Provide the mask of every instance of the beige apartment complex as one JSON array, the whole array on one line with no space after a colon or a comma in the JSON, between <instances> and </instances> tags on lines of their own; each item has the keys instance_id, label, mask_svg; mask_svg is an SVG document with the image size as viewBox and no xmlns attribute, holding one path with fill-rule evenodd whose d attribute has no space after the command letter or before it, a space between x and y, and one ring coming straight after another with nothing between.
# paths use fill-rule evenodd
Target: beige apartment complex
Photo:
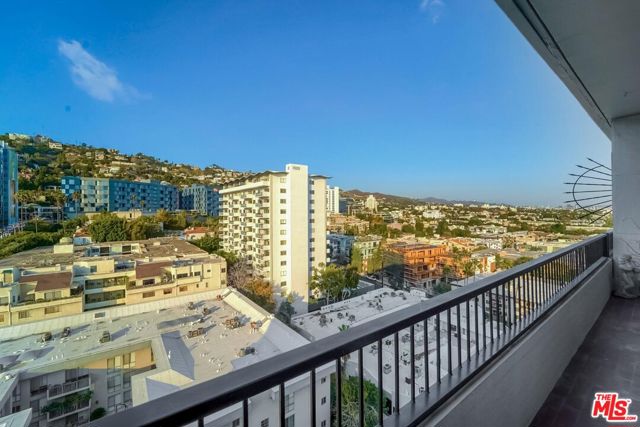
<instances>
[{"instance_id":1,"label":"beige apartment complex","mask_svg":"<svg viewBox=\"0 0 640 427\"><path fill-rule=\"evenodd\" d=\"M217 255L211 255L193 245L181 240L172 238L160 238L141 241L104 243L76 246L68 238L52 248L40 248L19 253L0 261L0 327L17 325L80 313L89 310L154 301L222 288L226 287L226 261Z\"/></svg>"},{"instance_id":2,"label":"beige apartment complex","mask_svg":"<svg viewBox=\"0 0 640 427\"><path fill-rule=\"evenodd\" d=\"M310 175L306 165L288 164L283 172L267 171L226 184L220 192L222 199L222 237L224 249L246 258L258 274L271 282L277 297L293 296L296 312L306 312L309 294L309 280L314 269L327 262L326 235L326 176Z\"/></svg>"}]
</instances>

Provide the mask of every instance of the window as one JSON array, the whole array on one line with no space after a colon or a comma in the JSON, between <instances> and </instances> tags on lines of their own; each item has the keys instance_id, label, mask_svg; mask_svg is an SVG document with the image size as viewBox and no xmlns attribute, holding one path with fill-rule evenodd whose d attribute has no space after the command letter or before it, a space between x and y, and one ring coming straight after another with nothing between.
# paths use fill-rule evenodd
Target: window
<instances>
[{"instance_id":1,"label":"window","mask_svg":"<svg viewBox=\"0 0 640 427\"><path fill-rule=\"evenodd\" d=\"M151 291L153 292L144 292L142 296L144 297L142 298L150 298L155 296L155 291Z\"/></svg>"},{"instance_id":2,"label":"window","mask_svg":"<svg viewBox=\"0 0 640 427\"><path fill-rule=\"evenodd\" d=\"M326 403L326 397L322 397L321 400L321 405L327 404Z\"/></svg>"},{"instance_id":3,"label":"window","mask_svg":"<svg viewBox=\"0 0 640 427\"><path fill-rule=\"evenodd\" d=\"M97 266L90 266L90 273L96 273L97 271Z\"/></svg>"},{"instance_id":4,"label":"window","mask_svg":"<svg viewBox=\"0 0 640 427\"><path fill-rule=\"evenodd\" d=\"M295 414L293 414L291 415L285 419L285 427L295 427Z\"/></svg>"},{"instance_id":5,"label":"window","mask_svg":"<svg viewBox=\"0 0 640 427\"><path fill-rule=\"evenodd\" d=\"M188 290L188 286L180 286L179 290L181 291L179 292L187 292Z\"/></svg>"},{"instance_id":6,"label":"window","mask_svg":"<svg viewBox=\"0 0 640 427\"><path fill-rule=\"evenodd\" d=\"M172 293L172 290L170 289L165 289L164 291L163 289L163 294L166 295L168 295Z\"/></svg>"},{"instance_id":7,"label":"window","mask_svg":"<svg viewBox=\"0 0 640 427\"><path fill-rule=\"evenodd\" d=\"M292 412L294 409L295 400L294 397L294 393L285 395L285 412Z\"/></svg>"},{"instance_id":8,"label":"window","mask_svg":"<svg viewBox=\"0 0 640 427\"><path fill-rule=\"evenodd\" d=\"M18 318L21 319L25 319L30 317L30 312L28 311L21 311L20 313L19 311Z\"/></svg>"},{"instance_id":9,"label":"window","mask_svg":"<svg viewBox=\"0 0 640 427\"><path fill-rule=\"evenodd\" d=\"M232 427L239 427L240 425L240 420L239 418L232 420Z\"/></svg>"},{"instance_id":10,"label":"window","mask_svg":"<svg viewBox=\"0 0 640 427\"><path fill-rule=\"evenodd\" d=\"M287 276L287 272L286 270L282 270L280 275L282 276L280 277L283 277Z\"/></svg>"},{"instance_id":11,"label":"window","mask_svg":"<svg viewBox=\"0 0 640 427\"><path fill-rule=\"evenodd\" d=\"M326 425L326 420L322 420L321 423L321 427L326 427L327 423Z\"/></svg>"},{"instance_id":12,"label":"window","mask_svg":"<svg viewBox=\"0 0 640 427\"><path fill-rule=\"evenodd\" d=\"M286 224L286 219L280 219L280 224L282 225Z\"/></svg>"},{"instance_id":13,"label":"window","mask_svg":"<svg viewBox=\"0 0 640 427\"><path fill-rule=\"evenodd\" d=\"M281 281L280 286L285 287L283 286L287 286L287 282L285 281Z\"/></svg>"},{"instance_id":14,"label":"window","mask_svg":"<svg viewBox=\"0 0 640 427\"><path fill-rule=\"evenodd\" d=\"M286 199L280 199L280 203L282 204L286 204Z\"/></svg>"},{"instance_id":15,"label":"window","mask_svg":"<svg viewBox=\"0 0 640 427\"><path fill-rule=\"evenodd\" d=\"M280 230L280 235L284 235L288 234L286 232L286 230Z\"/></svg>"},{"instance_id":16,"label":"window","mask_svg":"<svg viewBox=\"0 0 640 427\"><path fill-rule=\"evenodd\" d=\"M54 306L52 307L45 307L44 311L45 315L50 314L52 314L60 312L60 307L58 306Z\"/></svg>"},{"instance_id":17,"label":"window","mask_svg":"<svg viewBox=\"0 0 640 427\"><path fill-rule=\"evenodd\" d=\"M0 323L3 323L4 321L4 314L0 314Z\"/></svg>"},{"instance_id":18,"label":"window","mask_svg":"<svg viewBox=\"0 0 640 427\"><path fill-rule=\"evenodd\" d=\"M326 382L326 377L327 376L321 378L321 384L327 383Z\"/></svg>"},{"instance_id":19,"label":"window","mask_svg":"<svg viewBox=\"0 0 640 427\"><path fill-rule=\"evenodd\" d=\"M126 388L130 388L131 386L131 372L124 372L126 373L122 374L122 385Z\"/></svg>"},{"instance_id":20,"label":"window","mask_svg":"<svg viewBox=\"0 0 640 427\"><path fill-rule=\"evenodd\" d=\"M281 261L280 265L282 266L286 266L287 263L286 260L282 260L284 261Z\"/></svg>"},{"instance_id":21,"label":"window","mask_svg":"<svg viewBox=\"0 0 640 427\"><path fill-rule=\"evenodd\" d=\"M286 250L284 250L280 252L281 257L282 256L285 256L287 254Z\"/></svg>"},{"instance_id":22,"label":"window","mask_svg":"<svg viewBox=\"0 0 640 427\"><path fill-rule=\"evenodd\" d=\"M280 191L281 195L282 194L286 193L286 188L281 188Z\"/></svg>"},{"instance_id":23,"label":"window","mask_svg":"<svg viewBox=\"0 0 640 427\"><path fill-rule=\"evenodd\" d=\"M260 427L269 427L269 419L267 418L265 419L263 419L260 423Z\"/></svg>"},{"instance_id":24,"label":"window","mask_svg":"<svg viewBox=\"0 0 640 427\"><path fill-rule=\"evenodd\" d=\"M153 278L149 279L147 279L143 280L142 285L145 286L151 285L155 284L155 279Z\"/></svg>"},{"instance_id":25,"label":"window","mask_svg":"<svg viewBox=\"0 0 640 427\"><path fill-rule=\"evenodd\" d=\"M287 243L287 241L285 240L281 240L280 243L280 245L286 245Z\"/></svg>"}]
</instances>

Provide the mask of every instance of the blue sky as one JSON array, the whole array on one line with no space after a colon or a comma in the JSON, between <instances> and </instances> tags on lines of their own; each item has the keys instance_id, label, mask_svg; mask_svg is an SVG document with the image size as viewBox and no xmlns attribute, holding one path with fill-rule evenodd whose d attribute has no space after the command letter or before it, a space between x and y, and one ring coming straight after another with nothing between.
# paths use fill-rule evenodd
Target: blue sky
<instances>
[{"instance_id":1,"label":"blue sky","mask_svg":"<svg viewBox=\"0 0 640 427\"><path fill-rule=\"evenodd\" d=\"M13 2L4 6L0 19L0 132L41 133L67 143L84 143L203 166L214 163L240 170L282 169L287 162L307 163L313 172L332 176L334 185L418 197L427 196L555 205L564 199L562 183L575 164L587 156L609 162L610 143L565 88L491 0L321 1L217 1L163 2L153 1Z\"/></svg>"}]
</instances>

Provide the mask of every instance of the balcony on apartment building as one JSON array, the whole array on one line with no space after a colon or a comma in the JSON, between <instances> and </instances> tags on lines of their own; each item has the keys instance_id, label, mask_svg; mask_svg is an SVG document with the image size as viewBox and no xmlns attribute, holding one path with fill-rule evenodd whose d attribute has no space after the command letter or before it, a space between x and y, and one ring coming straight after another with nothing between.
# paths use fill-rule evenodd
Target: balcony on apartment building
<instances>
[{"instance_id":1,"label":"balcony on apartment building","mask_svg":"<svg viewBox=\"0 0 640 427\"><path fill-rule=\"evenodd\" d=\"M307 407L312 427L322 426L316 416L322 403L316 399L316 374L322 367L333 366L333 425L436 426L573 426L606 425L604 420L590 417L595 392L618 392L621 398L632 399L631 412L638 414L640 397L640 299L613 297L612 292L626 285L628 293L640 292L640 197L640 91L636 89L640 67L640 2L633 0L604 1L600 0L496 0L499 6L560 78L611 141L614 232L593 237L527 263L400 310L396 310L320 340L145 403L95 422L96 426L144 425L148 426L215 425L216 414L237 407L239 426L260 426L251 397L270 389L278 425L287 426L285 406L287 388L292 379L307 378L310 394Z\"/></svg>"}]
</instances>

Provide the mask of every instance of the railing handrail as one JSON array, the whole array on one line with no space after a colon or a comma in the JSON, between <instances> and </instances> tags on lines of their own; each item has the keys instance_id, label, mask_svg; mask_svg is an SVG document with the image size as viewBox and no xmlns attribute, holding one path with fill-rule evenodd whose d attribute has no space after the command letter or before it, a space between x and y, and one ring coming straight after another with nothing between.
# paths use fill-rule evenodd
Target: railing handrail
<instances>
[{"instance_id":1,"label":"railing handrail","mask_svg":"<svg viewBox=\"0 0 640 427\"><path fill-rule=\"evenodd\" d=\"M114 426L124 423L137 426L158 425L182 425L242 401L249 393L253 395L268 390L306 374L312 369L324 366L345 355L353 352L455 306L465 302L551 262L602 239L606 239L602 256L608 256L610 233L605 233L584 240L555 252L480 280L470 285L457 289L374 319L341 332L269 358L243 368L189 387L95 422L95 426Z\"/></svg>"}]
</instances>

